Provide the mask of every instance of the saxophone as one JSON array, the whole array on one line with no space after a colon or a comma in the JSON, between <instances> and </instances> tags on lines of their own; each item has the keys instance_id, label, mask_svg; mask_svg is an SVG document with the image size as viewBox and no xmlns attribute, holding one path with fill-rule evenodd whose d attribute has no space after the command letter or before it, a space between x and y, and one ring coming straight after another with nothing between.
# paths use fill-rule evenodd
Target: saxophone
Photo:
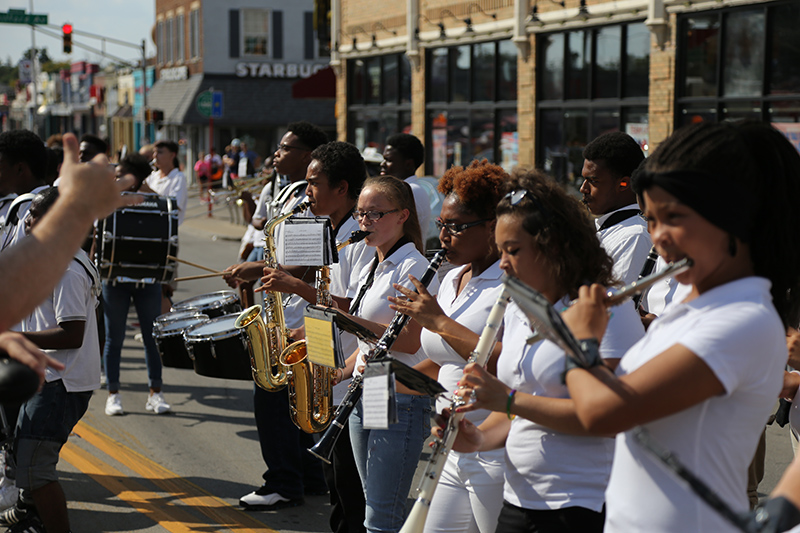
<instances>
[{"instance_id":1,"label":"saxophone","mask_svg":"<svg viewBox=\"0 0 800 533\"><path fill-rule=\"evenodd\" d=\"M262 306L256 305L249 307L240 314L235 323L235 327L244 330L248 352L250 357L253 379L258 386L267 391L278 391L286 386L288 379L288 371L281 363L279 358L287 343L288 331L285 322L281 292L264 292L264 307L267 321L261 318ZM289 217L299 214L310 207L310 202L304 201L288 213L275 217L268 221L264 228L265 240L265 267L278 268L274 235L275 228Z\"/></svg>"},{"instance_id":2,"label":"saxophone","mask_svg":"<svg viewBox=\"0 0 800 533\"><path fill-rule=\"evenodd\" d=\"M308 360L306 340L299 340L286 347L280 357L280 362L289 369L288 385L289 389L290 416L295 425L305 433L317 433L326 429L332 420L334 368L312 363ZM330 267L326 265L319 268L316 273L316 302L317 306L332 307L333 301L330 292ZM361 230L352 232L350 238L337 246L337 251L341 251L346 246L362 240L371 232Z\"/></svg>"}]
</instances>

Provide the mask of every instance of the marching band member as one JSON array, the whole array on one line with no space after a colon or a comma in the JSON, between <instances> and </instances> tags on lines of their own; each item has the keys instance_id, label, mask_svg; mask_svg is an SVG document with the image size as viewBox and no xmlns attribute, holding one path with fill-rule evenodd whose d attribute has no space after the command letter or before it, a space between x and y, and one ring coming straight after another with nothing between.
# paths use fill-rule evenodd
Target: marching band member
<instances>
[{"instance_id":1,"label":"marching band member","mask_svg":"<svg viewBox=\"0 0 800 533\"><path fill-rule=\"evenodd\" d=\"M789 313L798 300L800 250L796 229L800 224L800 216L793 203L799 191L800 156L780 133L764 123L700 123L677 131L657 148L636 180L637 193L643 196L650 233L660 255L669 261L691 258L694 266L674 278L693 287L687 298L668 306L649 328L646 336L625 355L615 374L602 366L570 369L565 378L582 427L594 434L617 434L613 468L607 492L608 515L605 531L733 531L737 529L693 495L636 442L630 430L639 425L646 429L654 441L674 454L736 512L749 509L746 492L747 470L762 429L782 385L782 373L788 357L784 334ZM602 286L581 287L579 301L563 316L577 339L603 338L607 317Z\"/></svg>"},{"instance_id":2,"label":"marching band member","mask_svg":"<svg viewBox=\"0 0 800 533\"><path fill-rule=\"evenodd\" d=\"M512 300L505 313L502 346L496 378L475 364L468 364L461 382L474 402L460 409L466 412L483 407L495 411L478 427L462 422L457 450L482 451L505 447L506 464L503 507L498 518L497 532L598 532L603 530L604 493L611 467L613 442L609 439L590 436L580 427L567 390L561 381L566 355L560 348L546 340L526 345L531 334L529 321ZM579 286L588 279L613 284L612 261L600 244L590 221L579 203L540 172L521 171L514 174L507 188L510 192L498 204L495 238L501 255L500 268L542 293L550 303L562 309L577 294ZM610 323L610 332L600 347L601 356L612 366L643 334L644 330L632 303L617 307Z\"/></svg>"},{"instance_id":3,"label":"marching band member","mask_svg":"<svg viewBox=\"0 0 800 533\"><path fill-rule=\"evenodd\" d=\"M426 356L439 366L438 381L448 390L455 391L470 353L476 344L493 304L502 290L499 254L494 241L495 209L501 197L501 191L509 177L502 168L485 160L472 162L467 168L453 167L442 176L437 190L446 196L437 223L441 245L447 252L447 260L457 267L446 273L436 299L419 283L414 282L419 294L399 285L394 287L404 294L404 298L391 298L392 308L410 316L424 328L421 334L421 343ZM494 532L502 504L503 475L505 463L503 450L467 453L451 452L433 498L425 525L425 532ZM477 426L490 412L481 410L469 414L469 420ZM438 411L450 405L450 400L441 399ZM493 368L500 350L499 343L495 348Z\"/></svg>"},{"instance_id":4,"label":"marching band member","mask_svg":"<svg viewBox=\"0 0 800 533\"><path fill-rule=\"evenodd\" d=\"M388 296L396 296L395 283L411 286L408 276L421 277L429 264L422 253L422 239L413 196L408 184L391 176L368 178L360 195L354 217L359 220L361 229L372 232L364 239L367 245L376 249L374 259L361 273L358 293L352 305L356 319L380 335L396 313L389 306ZM430 401L428 397L397 393L397 411L399 422L384 430L366 429L362 427L363 404L359 403L349 419L349 427L354 453L366 500L365 528L369 531L399 531L405 516L405 504L429 425ZM420 325L412 320L395 341L390 354L411 367L425 359L420 347ZM359 341L359 350L350 357L348 367L359 373L370 345ZM435 279L429 286L429 293L437 293L438 283Z\"/></svg>"}]
</instances>

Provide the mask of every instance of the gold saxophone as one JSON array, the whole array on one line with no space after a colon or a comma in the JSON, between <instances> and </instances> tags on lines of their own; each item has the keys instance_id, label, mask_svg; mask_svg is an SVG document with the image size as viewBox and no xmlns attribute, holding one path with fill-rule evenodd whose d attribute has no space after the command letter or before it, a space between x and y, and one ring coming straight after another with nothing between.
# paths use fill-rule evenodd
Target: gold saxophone
<instances>
[{"instance_id":1,"label":"gold saxophone","mask_svg":"<svg viewBox=\"0 0 800 533\"><path fill-rule=\"evenodd\" d=\"M291 419L298 428L307 433L316 433L326 430L332 419L333 395L333 381L336 369L312 363L308 359L306 340L299 340L286 347L280 358L280 362L289 368L289 398ZM334 304L330 292L330 266L322 266L316 272L316 302L318 306L330 307ZM361 230L352 232L350 238L337 246L337 251L341 251L346 246L363 240L370 232Z\"/></svg>"},{"instance_id":2,"label":"gold saxophone","mask_svg":"<svg viewBox=\"0 0 800 533\"><path fill-rule=\"evenodd\" d=\"M280 361L280 357L287 343L289 332L285 322L281 292L264 292L264 307L267 321L261 318L262 305L251 306L240 314L235 323L236 328L243 329L246 337L253 378L257 385L266 391L276 391L285 387L288 380L288 370ZM310 206L310 202L302 202L289 213L275 217L268 221L264 228L265 240L265 266L273 269L278 267L274 237L275 228L286 219L304 211Z\"/></svg>"}]
</instances>

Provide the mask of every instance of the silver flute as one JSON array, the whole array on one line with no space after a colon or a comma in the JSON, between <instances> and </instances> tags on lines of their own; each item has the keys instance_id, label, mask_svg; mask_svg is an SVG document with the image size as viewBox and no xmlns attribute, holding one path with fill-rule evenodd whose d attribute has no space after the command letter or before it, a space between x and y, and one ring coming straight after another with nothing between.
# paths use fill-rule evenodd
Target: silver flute
<instances>
[{"instance_id":1,"label":"silver flute","mask_svg":"<svg viewBox=\"0 0 800 533\"><path fill-rule=\"evenodd\" d=\"M451 412L441 438L434 441L432 452L418 487L418 496L409 515L399 533L415 533L423 531L433 496L445 465L447 457L452 448L457 436L459 424L465 413L455 413L455 409L465 404L463 397L454 395L451 404ZM467 363L476 363L484 367L496 343L498 330L502 323L504 314L509 298L507 291L502 290L490 312L485 326L474 349L471 353Z\"/></svg>"}]
</instances>

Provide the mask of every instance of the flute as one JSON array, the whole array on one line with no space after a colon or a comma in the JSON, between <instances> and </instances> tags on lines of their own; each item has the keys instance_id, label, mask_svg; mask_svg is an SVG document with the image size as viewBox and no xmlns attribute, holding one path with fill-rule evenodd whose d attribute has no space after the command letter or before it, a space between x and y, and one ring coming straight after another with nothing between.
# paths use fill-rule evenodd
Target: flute
<instances>
[{"instance_id":1,"label":"flute","mask_svg":"<svg viewBox=\"0 0 800 533\"><path fill-rule=\"evenodd\" d=\"M346 394L334 414L333 420L321 438L313 447L307 450L312 454L329 464L333 452L334 446L345 426L349 417L363 393L363 375L359 375L352 378ZM397 312L376 345L369 353L366 358L367 362L374 360L387 354L404 327L411 318L407 315ZM439 250L431 261L419 281L425 288L429 285L445 258L446 250Z\"/></svg>"},{"instance_id":2,"label":"flute","mask_svg":"<svg viewBox=\"0 0 800 533\"><path fill-rule=\"evenodd\" d=\"M451 405L451 414L443 431L442 437L434 441L432 452L418 487L418 496L402 528L399 533L414 533L423 531L426 520L433 496L445 465L447 457L453 446L458 433L459 422L463 419L466 413L456 413L455 409L465 403L462 397L454 396ZM475 363L484 366L496 343L497 335L509 298L507 291L502 290L490 312L485 326L474 349L471 353L467 363Z\"/></svg>"}]
</instances>

